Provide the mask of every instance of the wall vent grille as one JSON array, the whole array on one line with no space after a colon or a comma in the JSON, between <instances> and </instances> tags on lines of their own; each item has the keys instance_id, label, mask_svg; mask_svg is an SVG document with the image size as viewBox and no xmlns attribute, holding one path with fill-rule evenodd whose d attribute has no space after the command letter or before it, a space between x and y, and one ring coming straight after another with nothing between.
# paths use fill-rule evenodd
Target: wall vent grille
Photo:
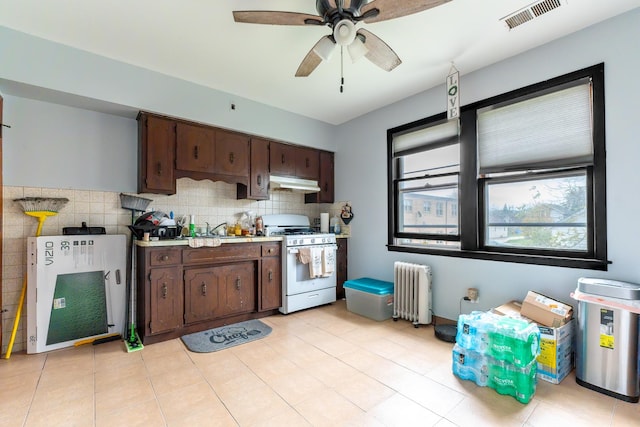
<instances>
[{"instance_id":1,"label":"wall vent grille","mask_svg":"<svg viewBox=\"0 0 640 427\"><path fill-rule=\"evenodd\" d=\"M559 7L563 4L561 0L544 0L533 3L524 8L517 11L501 19L505 22L509 29L511 29L530 21Z\"/></svg>"}]
</instances>

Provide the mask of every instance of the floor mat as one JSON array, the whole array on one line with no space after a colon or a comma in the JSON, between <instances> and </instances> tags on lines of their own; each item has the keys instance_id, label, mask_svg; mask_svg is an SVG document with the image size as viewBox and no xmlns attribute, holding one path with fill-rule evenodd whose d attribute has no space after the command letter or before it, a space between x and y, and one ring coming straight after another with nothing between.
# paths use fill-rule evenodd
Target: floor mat
<instances>
[{"instance_id":1,"label":"floor mat","mask_svg":"<svg viewBox=\"0 0 640 427\"><path fill-rule=\"evenodd\" d=\"M181 338L184 343L191 351L200 353L213 352L239 345L266 337L271 333L272 328L259 320L251 320L216 328L183 336Z\"/></svg>"}]
</instances>

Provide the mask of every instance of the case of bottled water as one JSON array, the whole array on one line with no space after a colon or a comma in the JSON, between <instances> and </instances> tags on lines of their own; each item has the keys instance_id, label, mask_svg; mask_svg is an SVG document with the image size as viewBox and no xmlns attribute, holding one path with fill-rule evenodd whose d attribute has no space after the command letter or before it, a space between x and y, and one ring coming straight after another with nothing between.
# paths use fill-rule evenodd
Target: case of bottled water
<instances>
[{"instance_id":1,"label":"case of bottled water","mask_svg":"<svg viewBox=\"0 0 640 427\"><path fill-rule=\"evenodd\" d=\"M540 332L538 326L525 320L498 315L493 313L477 311L459 316L456 340L452 356L453 360L452 367L453 373L461 379L473 381L479 386L487 386L494 389L499 393L512 396L522 403L528 403L535 393L537 380L537 357L540 351Z\"/></svg>"}]
</instances>

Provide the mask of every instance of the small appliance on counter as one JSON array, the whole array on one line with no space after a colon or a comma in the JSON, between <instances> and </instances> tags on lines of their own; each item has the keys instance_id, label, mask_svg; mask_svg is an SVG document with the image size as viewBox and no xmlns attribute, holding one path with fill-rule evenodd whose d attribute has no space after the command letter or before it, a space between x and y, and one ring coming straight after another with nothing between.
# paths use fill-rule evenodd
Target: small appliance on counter
<instances>
[{"instance_id":1,"label":"small appliance on counter","mask_svg":"<svg viewBox=\"0 0 640 427\"><path fill-rule=\"evenodd\" d=\"M106 230L105 227L88 227L86 222L82 222L80 227L63 227L63 235L97 235L106 234Z\"/></svg>"},{"instance_id":2,"label":"small appliance on counter","mask_svg":"<svg viewBox=\"0 0 640 427\"><path fill-rule=\"evenodd\" d=\"M145 233L149 233L149 237L161 239L174 239L180 236L180 231L177 226L175 220L170 218L166 213L159 211L151 211L143 214L137 218L133 225L129 226L128 227L136 238L139 240L143 239Z\"/></svg>"}]
</instances>

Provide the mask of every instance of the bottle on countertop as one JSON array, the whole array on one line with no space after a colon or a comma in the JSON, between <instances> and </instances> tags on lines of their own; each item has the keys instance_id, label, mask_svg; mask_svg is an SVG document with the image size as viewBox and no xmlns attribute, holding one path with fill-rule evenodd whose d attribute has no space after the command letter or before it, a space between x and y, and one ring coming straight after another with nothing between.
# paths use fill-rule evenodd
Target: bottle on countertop
<instances>
[{"instance_id":1,"label":"bottle on countertop","mask_svg":"<svg viewBox=\"0 0 640 427\"><path fill-rule=\"evenodd\" d=\"M190 237L196 237L195 222L195 215L191 215L190 218L189 229L189 233Z\"/></svg>"},{"instance_id":2,"label":"bottle on countertop","mask_svg":"<svg viewBox=\"0 0 640 427\"><path fill-rule=\"evenodd\" d=\"M340 219L339 218L337 214L330 220L330 233L333 233L337 235L341 233Z\"/></svg>"},{"instance_id":3,"label":"bottle on countertop","mask_svg":"<svg viewBox=\"0 0 640 427\"><path fill-rule=\"evenodd\" d=\"M256 217L255 224L256 235L259 236L263 236L264 234L264 225L263 220L261 216L257 216L259 217Z\"/></svg>"}]
</instances>

